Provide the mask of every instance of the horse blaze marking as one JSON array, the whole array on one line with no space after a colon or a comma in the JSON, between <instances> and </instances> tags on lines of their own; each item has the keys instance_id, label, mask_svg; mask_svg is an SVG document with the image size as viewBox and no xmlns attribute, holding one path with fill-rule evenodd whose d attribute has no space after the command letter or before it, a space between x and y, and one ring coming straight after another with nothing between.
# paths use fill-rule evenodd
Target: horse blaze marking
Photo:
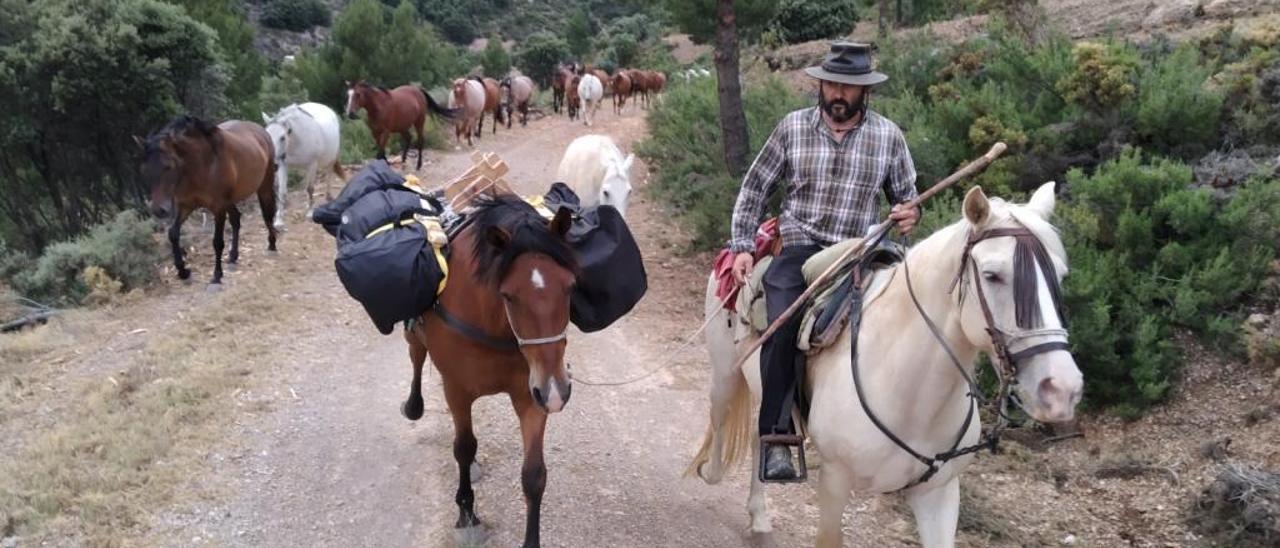
<instances>
[{"instance_id":1,"label":"horse blaze marking","mask_svg":"<svg viewBox=\"0 0 1280 548\"><path fill-rule=\"evenodd\" d=\"M543 277L539 270L535 268L532 272L531 280L535 288L540 290L545 288L545 282Z\"/></svg>"},{"instance_id":2,"label":"horse blaze marking","mask_svg":"<svg viewBox=\"0 0 1280 548\"><path fill-rule=\"evenodd\" d=\"M354 98L354 90L348 89L347 93L348 95L348 100L346 109L349 114L351 111Z\"/></svg>"}]
</instances>

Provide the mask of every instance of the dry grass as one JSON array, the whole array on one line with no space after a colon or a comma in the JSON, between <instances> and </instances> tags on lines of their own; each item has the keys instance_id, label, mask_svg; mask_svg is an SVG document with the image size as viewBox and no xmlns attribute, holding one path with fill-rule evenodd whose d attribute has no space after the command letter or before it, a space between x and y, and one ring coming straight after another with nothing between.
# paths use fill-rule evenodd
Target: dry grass
<instances>
[{"instance_id":1,"label":"dry grass","mask_svg":"<svg viewBox=\"0 0 1280 548\"><path fill-rule=\"evenodd\" d=\"M1280 543L1280 474L1245 466L1229 465L1222 468L1211 485L1204 491L1193 510L1191 520L1202 532L1226 545L1246 547L1259 546L1275 546Z\"/></svg>"},{"instance_id":2,"label":"dry grass","mask_svg":"<svg viewBox=\"0 0 1280 548\"><path fill-rule=\"evenodd\" d=\"M90 545L120 545L131 528L143 523L148 509L159 508L174 498L176 486L198 468L204 448L216 441L231 416L223 412L229 395L248 383L253 370L246 366L271 349L270 332L304 305L296 300L261 299L258 294L280 294L291 277L260 276L255 284L246 284L208 299L173 330L155 335L137 358L106 378L85 378L63 392L73 399L63 404L52 426L31 436L17 453L0 456L0 526L8 522L12 533L37 539L55 537ZM8 364L29 364L68 344L60 327L47 326L0 340L0 374L5 379L17 378ZM16 387L1 383L0 396ZM8 397L0 400L9 409Z\"/></svg>"}]
</instances>

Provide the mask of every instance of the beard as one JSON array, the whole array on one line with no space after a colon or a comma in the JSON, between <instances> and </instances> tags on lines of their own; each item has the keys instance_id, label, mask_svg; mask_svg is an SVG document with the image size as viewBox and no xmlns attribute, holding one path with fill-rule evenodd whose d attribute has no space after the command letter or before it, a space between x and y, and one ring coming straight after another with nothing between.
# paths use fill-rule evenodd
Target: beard
<instances>
[{"instance_id":1,"label":"beard","mask_svg":"<svg viewBox=\"0 0 1280 548\"><path fill-rule=\"evenodd\" d=\"M850 120L865 109L865 92L856 103L852 104L842 99L836 99L829 101L822 95L819 96L819 106L835 123L843 123Z\"/></svg>"}]
</instances>

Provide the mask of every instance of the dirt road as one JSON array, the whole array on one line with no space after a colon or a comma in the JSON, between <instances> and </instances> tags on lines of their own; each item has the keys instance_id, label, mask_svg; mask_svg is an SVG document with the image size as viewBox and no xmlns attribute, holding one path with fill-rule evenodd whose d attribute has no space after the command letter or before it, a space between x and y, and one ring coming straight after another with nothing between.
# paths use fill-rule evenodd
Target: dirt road
<instances>
[{"instance_id":1,"label":"dirt road","mask_svg":"<svg viewBox=\"0 0 1280 548\"><path fill-rule=\"evenodd\" d=\"M229 442L211 452L212 473L190 486L220 496L156 517L161 543L254 546L446 546L454 543L456 468L451 452L452 426L433 370L426 380L427 414L418 423L406 420L397 411L408 390L410 369L401 333L381 337L339 285L332 268L331 239L294 215L287 245L306 247L306 284L329 314L284 320L294 333L289 343L254 366L275 369L260 389L272 410L238 420ZM715 488L680 476L705 427L707 374L703 350L698 344L684 350L669 368L633 384L606 388L576 383L571 405L550 420L547 438L548 484L543 507L543 537L545 546L732 546L746 543L745 470ZM570 337L569 356L579 380L606 382L631 379L661 363L700 322L702 257L673 259L685 240L650 202L643 189L648 168L637 161L630 220L645 255L651 290L635 312L605 332ZM518 546L524 529L524 504L518 481L521 453L518 425L505 396L482 399L475 408L482 478L476 486L478 515L486 523L491 546ZM553 179L563 148L589 128L552 116L493 136L487 130L476 149L498 151L512 168L509 178L522 193L542 192ZM813 512L806 487L789 487L775 501L789 508L777 521L779 544L804 545ZM629 110L620 118L603 109L592 132L612 135L627 152L645 133L643 111ZM420 175L428 182L440 181L468 167L469 148L443 154L431 152ZM788 517L804 517L798 527Z\"/></svg>"}]
</instances>

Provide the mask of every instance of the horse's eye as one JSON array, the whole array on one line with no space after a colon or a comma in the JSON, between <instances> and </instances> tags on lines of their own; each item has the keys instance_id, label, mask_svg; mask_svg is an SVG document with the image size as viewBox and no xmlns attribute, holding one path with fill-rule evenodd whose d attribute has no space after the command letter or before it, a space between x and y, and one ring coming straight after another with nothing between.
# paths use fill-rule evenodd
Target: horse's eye
<instances>
[{"instance_id":1,"label":"horse's eye","mask_svg":"<svg viewBox=\"0 0 1280 548\"><path fill-rule=\"evenodd\" d=\"M514 296L510 294L506 293L501 293L501 296L504 301L509 304L514 303Z\"/></svg>"},{"instance_id":2,"label":"horse's eye","mask_svg":"<svg viewBox=\"0 0 1280 548\"><path fill-rule=\"evenodd\" d=\"M985 280L992 283L1002 283L1002 278L998 273L990 271L984 271L982 275Z\"/></svg>"}]
</instances>

